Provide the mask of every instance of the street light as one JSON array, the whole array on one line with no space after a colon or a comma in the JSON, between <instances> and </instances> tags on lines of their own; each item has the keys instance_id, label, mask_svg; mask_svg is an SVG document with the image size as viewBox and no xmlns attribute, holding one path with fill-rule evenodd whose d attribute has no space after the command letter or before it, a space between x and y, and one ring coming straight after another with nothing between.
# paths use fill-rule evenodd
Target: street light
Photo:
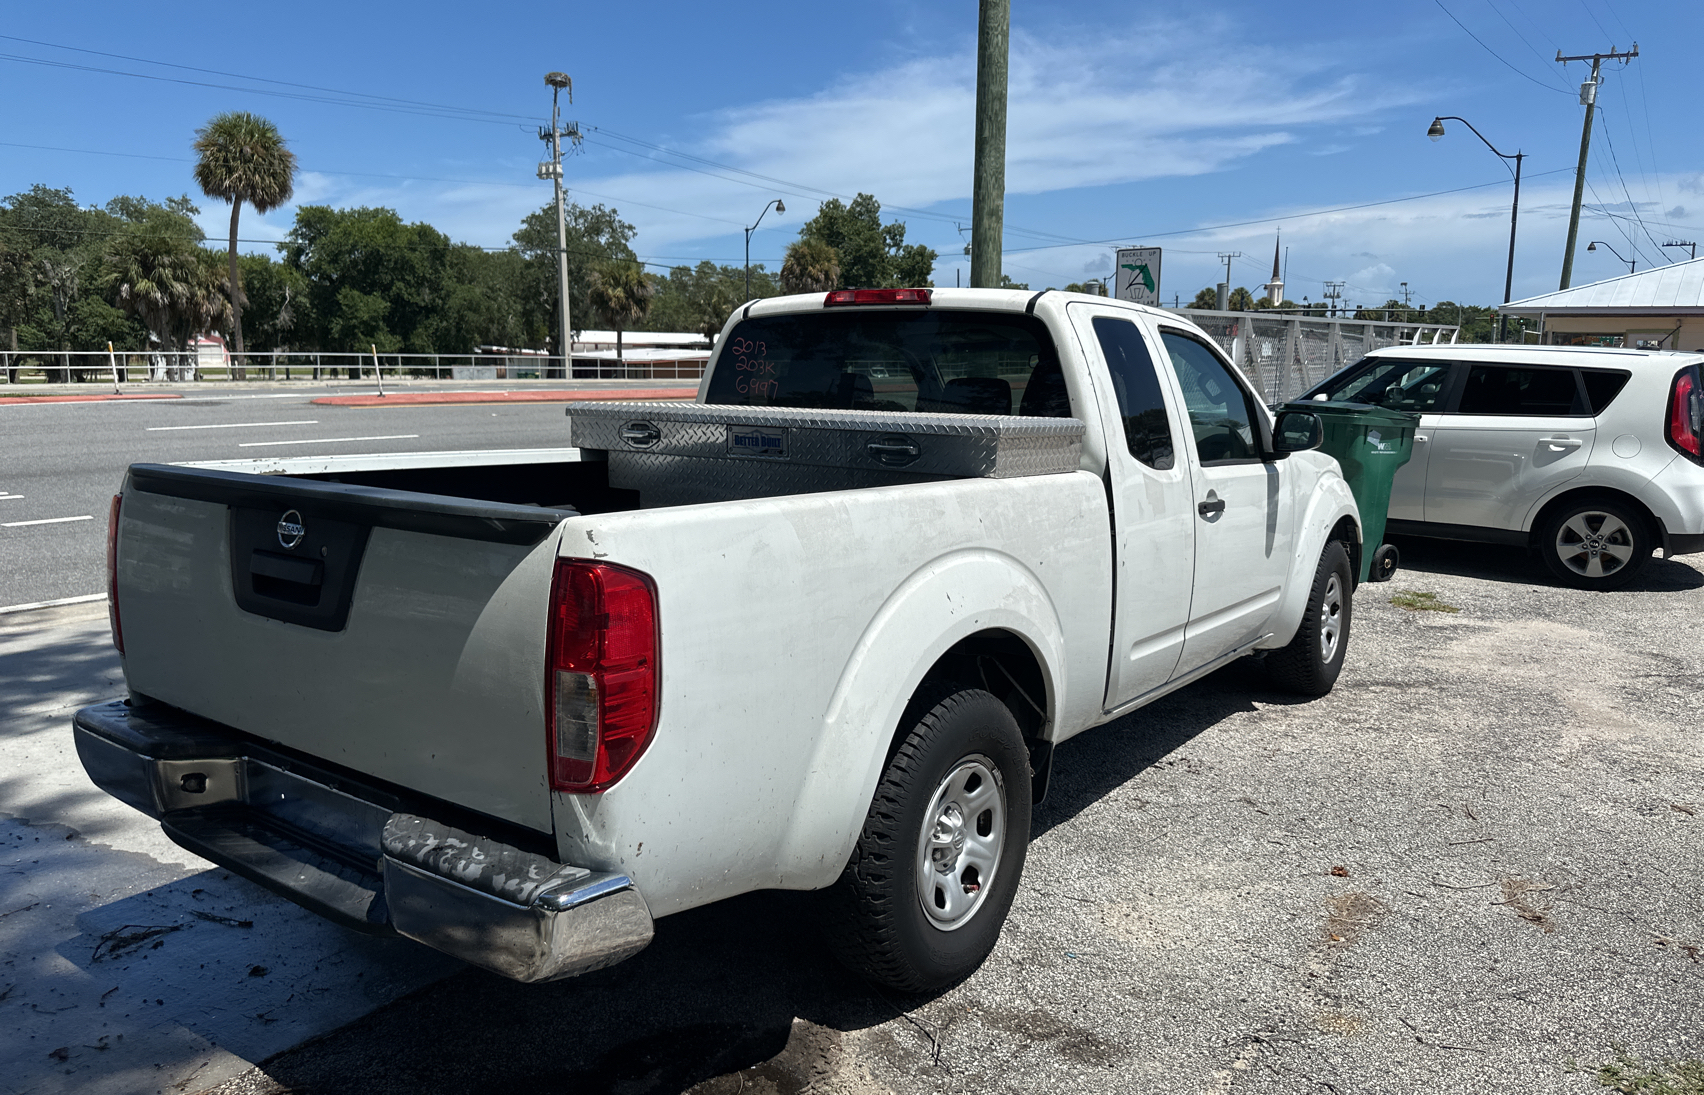
<instances>
[{"instance_id":1,"label":"street light","mask_svg":"<svg viewBox=\"0 0 1704 1095\"><path fill-rule=\"evenodd\" d=\"M1600 244L1612 253L1619 261L1628 263L1630 273L1636 272L1636 251L1634 259L1623 258L1611 245L1604 241L1591 241L1588 245L1587 252L1595 251Z\"/></svg>"},{"instance_id":2,"label":"street light","mask_svg":"<svg viewBox=\"0 0 1704 1095\"><path fill-rule=\"evenodd\" d=\"M745 300L751 300L750 286L750 265L749 261L750 241L751 236L771 207L774 207L778 214L784 214L786 210L783 201L779 199L775 199L767 203L754 224L744 229L745 233Z\"/></svg>"},{"instance_id":3,"label":"street light","mask_svg":"<svg viewBox=\"0 0 1704 1095\"><path fill-rule=\"evenodd\" d=\"M1436 116L1427 131L1428 138L1435 143L1445 135L1445 128L1442 123L1446 120L1461 121L1495 154L1504 160L1514 160L1514 192L1511 210L1511 225L1505 285L1504 304L1508 303L1511 297L1513 264L1515 248L1521 169L1524 153L1506 154L1497 149L1465 119L1458 116ZM1499 324L1501 329L1500 338L1506 338L1506 314L1500 311Z\"/></svg>"}]
</instances>

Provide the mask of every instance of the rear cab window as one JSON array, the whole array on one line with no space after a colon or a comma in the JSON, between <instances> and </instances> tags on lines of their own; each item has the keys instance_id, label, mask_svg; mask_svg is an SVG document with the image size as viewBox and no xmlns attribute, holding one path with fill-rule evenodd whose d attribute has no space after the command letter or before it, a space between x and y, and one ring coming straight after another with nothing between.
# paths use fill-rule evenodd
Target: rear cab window
<instances>
[{"instance_id":1,"label":"rear cab window","mask_svg":"<svg viewBox=\"0 0 1704 1095\"><path fill-rule=\"evenodd\" d=\"M707 403L770 407L803 407L901 412L1072 417L1072 411L1057 353L1044 322L1030 315L946 309L846 310L750 317L736 324L719 346L706 397Z\"/></svg>"}]
</instances>

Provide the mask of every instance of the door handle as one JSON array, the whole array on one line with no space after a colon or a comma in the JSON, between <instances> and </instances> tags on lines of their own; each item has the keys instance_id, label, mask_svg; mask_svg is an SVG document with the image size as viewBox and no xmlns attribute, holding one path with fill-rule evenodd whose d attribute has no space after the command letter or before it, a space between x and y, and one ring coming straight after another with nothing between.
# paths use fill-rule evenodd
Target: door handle
<instances>
[{"instance_id":1,"label":"door handle","mask_svg":"<svg viewBox=\"0 0 1704 1095\"><path fill-rule=\"evenodd\" d=\"M643 422L632 422L622 427L620 431L620 438L629 445L638 448L645 448L655 444L660 440L660 430L652 424Z\"/></svg>"},{"instance_id":2,"label":"door handle","mask_svg":"<svg viewBox=\"0 0 1704 1095\"><path fill-rule=\"evenodd\" d=\"M1583 445L1582 439L1559 437L1557 438L1546 438L1540 439L1540 443L1549 446L1553 449L1559 451L1570 449L1578 449Z\"/></svg>"},{"instance_id":3,"label":"door handle","mask_svg":"<svg viewBox=\"0 0 1704 1095\"><path fill-rule=\"evenodd\" d=\"M1427 443L1429 440L1429 436L1424 434L1416 433L1413 439L1415 443Z\"/></svg>"},{"instance_id":4,"label":"door handle","mask_svg":"<svg viewBox=\"0 0 1704 1095\"><path fill-rule=\"evenodd\" d=\"M1222 499L1215 498L1198 504L1198 513L1205 518L1223 512L1226 508L1226 502Z\"/></svg>"}]
</instances>

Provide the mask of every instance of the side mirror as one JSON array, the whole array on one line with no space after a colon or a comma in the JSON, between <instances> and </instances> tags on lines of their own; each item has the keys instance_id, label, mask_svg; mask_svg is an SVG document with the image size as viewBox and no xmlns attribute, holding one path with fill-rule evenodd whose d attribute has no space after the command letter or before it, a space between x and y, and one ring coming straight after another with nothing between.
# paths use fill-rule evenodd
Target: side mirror
<instances>
[{"instance_id":1,"label":"side mirror","mask_svg":"<svg viewBox=\"0 0 1704 1095\"><path fill-rule=\"evenodd\" d=\"M1318 415L1308 412L1289 410L1278 413L1274 426L1274 450L1280 456L1295 452L1317 449L1324 441L1323 423Z\"/></svg>"}]
</instances>

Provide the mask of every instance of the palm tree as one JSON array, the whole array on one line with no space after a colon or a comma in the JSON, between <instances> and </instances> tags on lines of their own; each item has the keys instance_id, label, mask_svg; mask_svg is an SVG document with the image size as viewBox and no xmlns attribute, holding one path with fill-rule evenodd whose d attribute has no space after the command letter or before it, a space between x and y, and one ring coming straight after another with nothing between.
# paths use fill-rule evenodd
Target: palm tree
<instances>
[{"instance_id":1,"label":"palm tree","mask_svg":"<svg viewBox=\"0 0 1704 1095\"><path fill-rule=\"evenodd\" d=\"M171 234L161 218L148 218L114 237L106 250L107 281L119 306L127 313L138 317L159 342L162 354L179 355L186 352L191 338L223 323L230 317L229 288L216 253L199 247L183 237Z\"/></svg>"},{"instance_id":2,"label":"palm tree","mask_svg":"<svg viewBox=\"0 0 1704 1095\"><path fill-rule=\"evenodd\" d=\"M297 162L273 122L251 113L234 111L217 114L203 127L197 130L194 148L199 157L193 175L206 196L229 202L232 206L228 258L232 327L238 379L247 375L243 363L244 342L241 318L243 299L237 256L238 223L242 203L247 202L261 215L286 203L292 195Z\"/></svg>"},{"instance_id":3,"label":"palm tree","mask_svg":"<svg viewBox=\"0 0 1704 1095\"><path fill-rule=\"evenodd\" d=\"M780 282L784 293L826 292L835 288L840 278L840 256L834 247L819 240L801 239L788 246L780 272Z\"/></svg>"},{"instance_id":4,"label":"palm tree","mask_svg":"<svg viewBox=\"0 0 1704 1095\"><path fill-rule=\"evenodd\" d=\"M625 374L622 340L624 328L643 321L648 312L655 289L638 264L629 262L610 262L602 264L593 271L589 287L590 298L593 306L616 331L618 360Z\"/></svg>"}]
</instances>

